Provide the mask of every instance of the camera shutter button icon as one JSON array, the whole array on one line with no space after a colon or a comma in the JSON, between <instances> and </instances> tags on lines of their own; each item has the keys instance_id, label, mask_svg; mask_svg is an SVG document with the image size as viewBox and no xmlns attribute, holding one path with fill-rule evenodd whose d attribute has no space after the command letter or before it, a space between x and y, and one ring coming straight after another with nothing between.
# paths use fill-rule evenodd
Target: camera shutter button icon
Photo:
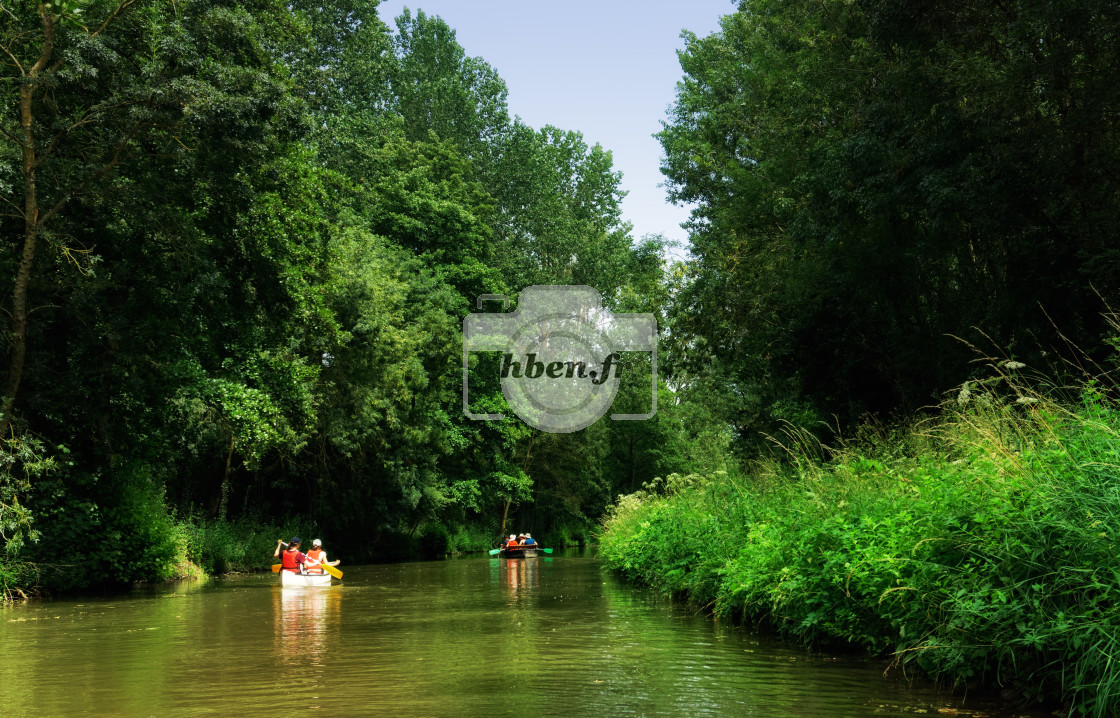
<instances>
[{"instance_id":1,"label":"camera shutter button icon","mask_svg":"<svg viewBox=\"0 0 1120 718\"><path fill-rule=\"evenodd\" d=\"M607 412L617 395L622 351L650 351L652 356L651 411L646 414L612 414L612 420L644 420L656 415L656 320L652 314L612 314L601 306L601 295L592 287L535 285L522 290L517 311L507 314L470 314L464 320L463 363L463 412L473 420L499 420L503 414L472 414L468 399L468 356L471 351L501 351L500 380L503 394L511 409L530 426L554 433L570 433L587 427ZM508 301L504 295L484 295L477 300L479 309L486 300Z\"/></svg>"}]
</instances>

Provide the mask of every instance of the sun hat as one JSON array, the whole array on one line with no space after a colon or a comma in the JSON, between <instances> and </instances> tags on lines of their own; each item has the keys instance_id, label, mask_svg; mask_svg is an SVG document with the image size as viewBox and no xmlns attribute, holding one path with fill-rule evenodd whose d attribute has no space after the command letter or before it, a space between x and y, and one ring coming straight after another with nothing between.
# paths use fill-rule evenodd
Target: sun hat
<instances>
[{"instance_id":1,"label":"sun hat","mask_svg":"<svg viewBox=\"0 0 1120 718\"><path fill-rule=\"evenodd\" d=\"M321 540L317 538L312 541L313 547L317 547L321 546Z\"/></svg>"}]
</instances>

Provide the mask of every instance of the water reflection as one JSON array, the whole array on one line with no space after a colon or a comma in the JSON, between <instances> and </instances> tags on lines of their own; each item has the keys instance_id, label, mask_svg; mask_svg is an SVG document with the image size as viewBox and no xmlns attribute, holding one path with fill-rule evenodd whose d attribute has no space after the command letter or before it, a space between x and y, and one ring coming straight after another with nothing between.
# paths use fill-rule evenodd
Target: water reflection
<instances>
[{"instance_id":1,"label":"water reflection","mask_svg":"<svg viewBox=\"0 0 1120 718\"><path fill-rule=\"evenodd\" d=\"M539 585L539 562L543 559L532 558L530 559L499 559L501 571L501 580L511 598L520 598Z\"/></svg>"},{"instance_id":2,"label":"water reflection","mask_svg":"<svg viewBox=\"0 0 1120 718\"><path fill-rule=\"evenodd\" d=\"M340 620L342 592L339 587L299 587L283 588L273 586L273 620L276 661L279 666L303 668L322 665L322 660L332 636L337 632Z\"/></svg>"},{"instance_id":3,"label":"water reflection","mask_svg":"<svg viewBox=\"0 0 1120 718\"><path fill-rule=\"evenodd\" d=\"M622 584L592 559L561 556L551 559L481 559L350 568L345 587L280 589L273 574L214 581L203 589L113 600L34 602L0 611L0 645L13 660L0 661L0 716L115 716L300 715L317 710L326 715L451 716L458 718L547 715L584 716L796 716L800 718L911 718L915 715L1007 715L973 702L882 679L882 665L814 656L683 611L663 597Z\"/></svg>"}]
</instances>

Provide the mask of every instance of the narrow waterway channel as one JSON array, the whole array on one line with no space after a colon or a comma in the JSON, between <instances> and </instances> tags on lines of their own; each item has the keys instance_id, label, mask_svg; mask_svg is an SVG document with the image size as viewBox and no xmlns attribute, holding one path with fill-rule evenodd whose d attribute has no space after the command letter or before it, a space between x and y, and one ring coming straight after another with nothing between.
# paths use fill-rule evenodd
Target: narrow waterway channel
<instances>
[{"instance_id":1,"label":"narrow waterway channel","mask_svg":"<svg viewBox=\"0 0 1120 718\"><path fill-rule=\"evenodd\" d=\"M30 602L0 610L0 693L3 716L161 716L294 714L414 716L743 716L833 718L845 716L1004 715L990 706L974 705L882 676L882 666L857 660L814 656L686 612L664 598L621 582L589 556L558 556L520 561L474 558L424 563L347 567L343 581L329 588L280 589L272 574L239 576L112 597Z\"/></svg>"}]
</instances>

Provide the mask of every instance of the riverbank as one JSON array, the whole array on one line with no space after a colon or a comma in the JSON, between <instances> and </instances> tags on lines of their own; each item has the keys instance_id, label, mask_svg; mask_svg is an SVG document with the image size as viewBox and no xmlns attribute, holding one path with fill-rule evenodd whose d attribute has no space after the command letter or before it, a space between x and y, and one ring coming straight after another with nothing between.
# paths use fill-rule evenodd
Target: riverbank
<instances>
[{"instance_id":1,"label":"riverbank","mask_svg":"<svg viewBox=\"0 0 1120 718\"><path fill-rule=\"evenodd\" d=\"M277 561L273 556L277 537L303 536L306 549L317 532L312 520L297 517L281 523L248 519L226 520L186 517L175 519L162 504L157 509L131 515L134 532L129 539L79 563L63 563L52 560L14 560L0 555L0 604L43 595L61 596L93 591L116 591L142 585L154 585L230 574L268 572ZM428 560L474 553L484 554L494 546L494 529L478 524L460 524L449 528L433 521L412 534L401 533L383 534L374 551L356 544L344 551L347 564ZM583 533L572 539L569 530L561 530L556 541L546 535L548 545L558 547L583 545ZM337 555L340 549L336 546L330 555Z\"/></svg>"},{"instance_id":2,"label":"riverbank","mask_svg":"<svg viewBox=\"0 0 1120 718\"><path fill-rule=\"evenodd\" d=\"M1072 715L1108 716L1120 702L1120 456L1117 408L1090 386L1070 405L972 383L935 422L902 429L866 428L842 450L825 455L806 435L790 432L780 443L788 461L759 462L741 475L673 476L619 500L605 521L599 552L608 565L632 579L682 597L715 615L768 626L791 639L816 648L855 649L871 656L886 656L907 670L919 669L948 686L1007 687L1033 703L1066 705Z\"/></svg>"},{"instance_id":3,"label":"riverbank","mask_svg":"<svg viewBox=\"0 0 1120 718\"><path fill-rule=\"evenodd\" d=\"M312 527L307 521L295 519L279 524L243 519L231 521L208 520L191 517L175 519L165 512L153 512L156 518L143 523L142 518L134 518L134 523L145 530L137 532L143 540L131 537L120 546L113 546L97 555L88 556L81 562L60 563L53 561L19 560L0 561L0 601L12 601L45 594L64 595L92 590L117 589L130 586L199 579L230 573L243 573L270 570L277 538L295 535L312 536Z\"/></svg>"}]
</instances>

